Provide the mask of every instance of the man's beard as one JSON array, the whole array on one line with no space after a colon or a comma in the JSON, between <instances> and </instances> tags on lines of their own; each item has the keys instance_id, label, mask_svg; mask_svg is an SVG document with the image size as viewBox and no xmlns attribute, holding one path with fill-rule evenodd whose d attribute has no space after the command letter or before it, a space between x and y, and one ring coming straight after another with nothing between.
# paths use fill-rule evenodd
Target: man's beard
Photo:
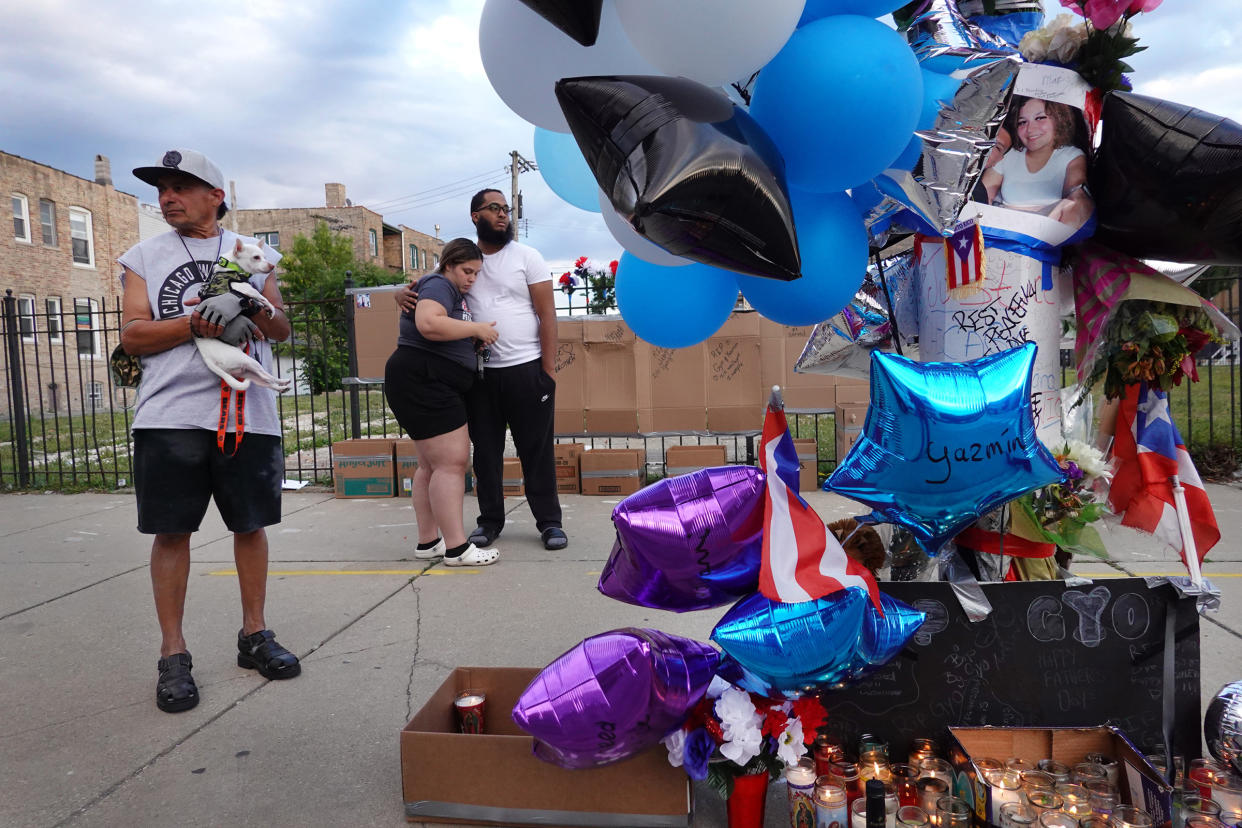
<instances>
[{"instance_id":1,"label":"man's beard","mask_svg":"<svg viewBox=\"0 0 1242 828\"><path fill-rule=\"evenodd\" d=\"M514 240L515 226L511 221L503 231L495 229L491 224L484 219L479 219L475 224L478 240L484 243L502 246Z\"/></svg>"}]
</instances>

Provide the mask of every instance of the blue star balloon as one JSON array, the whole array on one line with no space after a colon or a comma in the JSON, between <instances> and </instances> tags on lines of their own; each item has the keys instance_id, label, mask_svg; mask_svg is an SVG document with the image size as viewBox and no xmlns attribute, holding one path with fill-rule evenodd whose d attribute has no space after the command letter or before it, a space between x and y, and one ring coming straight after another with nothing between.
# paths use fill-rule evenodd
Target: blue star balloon
<instances>
[{"instance_id":1,"label":"blue star balloon","mask_svg":"<svg viewBox=\"0 0 1242 828\"><path fill-rule=\"evenodd\" d=\"M1027 492L1063 479L1063 471L1036 436L1031 407L1031 372L1038 348L1032 343L969 362L916 362L888 353L873 352L871 367L871 402L861 435L823 487L872 507L871 520L899 524L912 532L929 556L983 514Z\"/></svg>"},{"instance_id":2,"label":"blue star balloon","mask_svg":"<svg viewBox=\"0 0 1242 828\"><path fill-rule=\"evenodd\" d=\"M880 599L883 610L882 615L869 601L865 607L862 628L852 661L848 670L849 682L857 681L892 660L921 626L927 614L881 591Z\"/></svg>"}]
</instances>

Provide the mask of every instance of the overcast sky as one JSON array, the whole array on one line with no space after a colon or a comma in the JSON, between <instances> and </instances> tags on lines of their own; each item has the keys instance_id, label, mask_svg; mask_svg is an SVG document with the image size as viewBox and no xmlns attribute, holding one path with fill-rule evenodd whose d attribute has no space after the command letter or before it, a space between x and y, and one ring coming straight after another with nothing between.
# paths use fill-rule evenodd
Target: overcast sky
<instances>
[{"instance_id":1,"label":"overcast sky","mask_svg":"<svg viewBox=\"0 0 1242 828\"><path fill-rule=\"evenodd\" d=\"M478 26L484 0L298 0L217 0L195 3L148 0L44 0L8 4L0 28L0 149L91 179L95 154L109 156L117 188L154 202L154 190L131 177L131 167L156 163L166 149L179 145L206 151L236 183L238 207L248 208L322 206L325 182L343 182L354 204L373 206L389 220L448 238L470 234L467 205L470 194L489 183L509 192L508 153L514 149L533 161L533 127L511 113L490 88L479 57ZM1242 21L1237 0L1167 0L1159 9L1135 18L1135 29L1149 50L1133 58L1135 91L1200 108L1242 122ZM531 242L552 262L584 255L606 260L621 252L598 216L561 202L534 172L521 175Z\"/></svg>"}]
</instances>

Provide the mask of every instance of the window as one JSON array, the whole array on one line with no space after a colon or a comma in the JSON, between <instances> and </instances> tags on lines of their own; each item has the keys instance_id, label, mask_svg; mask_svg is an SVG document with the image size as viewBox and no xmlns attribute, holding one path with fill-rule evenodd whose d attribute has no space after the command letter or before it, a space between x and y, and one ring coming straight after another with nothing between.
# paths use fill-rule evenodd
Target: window
<instances>
[{"instance_id":1,"label":"window","mask_svg":"<svg viewBox=\"0 0 1242 828\"><path fill-rule=\"evenodd\" d=\"M440 258L439 254L433 254L433 266L438 268L440 263Z\"/></svg>"},{"instance_id":2,"label":"window","mask_svg":"<svg viewBox=\"0 0 1242 828\"><path fill-rule=\"evenodd\" d=\"M94 300L81 298L74 298L74 310L78 357L98 357L100 353L98 317L98 302Z\"/></svg>"},{"instance_id":3,"label":"window","mask_svg":"<svg viewBox=\"0 0 1242 828\"><path fill-rule=\"evenodd\" d=\"M75 264L94 267L92 217L90 212L82 208L70 207L69 212L69 219L72 243L72 257Z\"/></svg>"},{"instance_id":4,"label":"window","mask_svg":"<svg viewBox=\"0 0 1242 828\"><path fill-rule=\"evenodd\" d=\"M269 231L265 232L258 232L254 233L254 237L269 246L278 249L280 240L278 231Z\"/></svg>"},{"instance_id":5,"label":"window","mask_svg":"<svg viewBox=\"0 0 1242 828\"><path fill-rule=\"evenodd\" d=\"M34 343L36 328L34 314L34 306L35 300L32 295L22 294L18 296L17 304L18 326L23 343Z\"/></svg>"},{"instance_id":6,"label":"window","mask_svg":"<svg viewBox=\"0 0 1242 828\"><path fill-rule=\"evenodd\" d=\"M48 342L52 344L59 344L63 342L63 332L62 305L60 297L49 297L44 300L47 319Z\"/></svg>"},{"instance_id":7,"label":"window","mask_svg":"<svg viewBox=\"0 0 1242 828\"><path fill-rule=\"evenodd\" d=\"M103 383L96 381L89 381L87 384L87 394L88 398L91 402L91 408L93 409L97 407L102 403L104 394Z\"/></svg>"},{"instance_id":8,"label":"window","mask_svg":"<svg viewBox=\"0 0 1242 828\"><path fill-rule=\"evenodd\" d=\"M14 238L19 241L31 242L29 225L28 202L26 196L14 193L11 198L13 216Z\"/></svg>"},{"instance_id":9,"label":"window","mask_svg":"<svg viewBox=\"0 0 1242 828\"><path fill-rule=\"evenodd\" d=\"M409 245L410 265L411 270L418 270L418 248L413 244Z\"/></svg>"},{"instance_id":10,"label":"window","mask_svg":"<svg viewBox=\"0 0 1242 828\"><path fill-rule=\"evenodd\" d=\"M56 247L57 241L55 222L55 207L54 202L46 199L40 199L40 217L42 232L42 239L44 246Z\"/></svg>"},{"instance_id":11,"label":"window","mask_svg":"<svg viewBox=\"0 0 1242 828\"><path fill-rule=\"evenodd\" d=\"M377 233L375 229L369 229L369 244L370 254L373 256L378 256L378 244Z\"/></svg>"}]
</instances>

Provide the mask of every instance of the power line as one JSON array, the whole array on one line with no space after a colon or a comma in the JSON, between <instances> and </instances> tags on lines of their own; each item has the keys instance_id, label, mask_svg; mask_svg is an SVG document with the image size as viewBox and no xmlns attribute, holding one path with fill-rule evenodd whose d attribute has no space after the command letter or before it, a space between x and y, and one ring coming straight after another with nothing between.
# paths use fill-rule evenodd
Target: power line
<instances>
[{"instance_id":1,"label":"power line","mask_svg":"<svg viewBox=\"0 0 1242 828\"><path fill-rule=\"evenodd\" d=\"M461 198L476 191L480 187L489 184L499 184L509 177L503 173L488 180L469 185L466 188L407 204L385 208L384 213L397 213L410 210L419 209L447 201Z\"/></svg>"},{"instance_id":2,"label":"power line","mask_svg":"<svg viewBox=\"0 0 1242 828\"><path fill-rule=\"evenodd\" d=\"M372 209L383 208L389 208L405 201L419 200L449 189L458 189L464 186L476 186L482 179L493 178L507 172L507 170L499 171L495 169L475 174L462 179L396 198L372 203L365 205Z\"/></svg>"}]
</instances>

